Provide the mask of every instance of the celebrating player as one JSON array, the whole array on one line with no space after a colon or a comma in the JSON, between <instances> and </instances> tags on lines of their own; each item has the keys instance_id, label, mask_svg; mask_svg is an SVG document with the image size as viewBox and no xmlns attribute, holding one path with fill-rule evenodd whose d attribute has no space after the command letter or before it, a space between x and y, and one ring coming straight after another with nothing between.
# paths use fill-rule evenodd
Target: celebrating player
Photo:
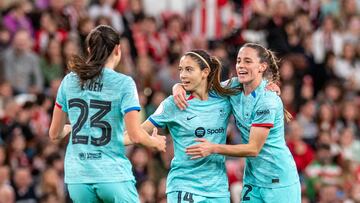
<instances>
[{"instance_id":1,"label":"celebrating player","mask_svg":"<svg viewBox=\"0 0 360 203\"><path fill-rule=\"evenodd\" d=\"M174 157L171 164L171 168L167 178L167 203L192 202L230 202L230 196L228 188L228 181L225 168L225 159L224 155L214 154L203 159L193 160L185 153L185 149L190 146L196 144L194 138L205 138L213 143L226 144L226 132L229 116L231 112L230 102L226 95L230 95L236 92L222 87L220 83L221 64L219 60L202 50L195 50L186 53L180 60L179 69L180 78L184 86L185 90L189 92L186 96L187 100L191 105L184 112L177 108L173 96L166 98L160 105L153 115L152 115L141 125L147 132L151 132L154 127L168 128L173 139L174 143Z\"/></svg>"},{"instance_id":2,"label":"celebrating player","mask_svg":"<svg viewBox=\"0 0 360 203\"><path fill-rule=\"evenodd\" d=\"M236 64L237 80L232 80L233 86L237 81L243 90L238 94L231 96L230 99L233 113L235 117L237 126L241 132L243 144L233 145L229 145L214 143L205 137L196 139L200 143L187 148L186 153L194 159L203 158L211 155L218 154L231 156L246 157L246 163L243 182L244 186L242 193L242 202L276 202L280 203L295 202L301 202L300 185L296 167L291 154L285 142L284 135L284 111L282 102L279 96L274 92L264 90L266 85L265 75L271 74L274 82L279 81L279 74L277 60L273 53L265 48L257 44L247 43L239 50ZM176 95L182 95L184 90L177 89ZM179 99L183 96L177 96L178 103L183 103L186 101Z\"/></svg>"},{"instance_id":3,"label":"celebrating player","mask_svg":"<svg viewBox=\"0 0 360 203\"><path fill-rule=\"evenodd\" d=\"M67 148L65 158L65 181L68 187L71 199L76 203L91 202L139 202L138 194L134 185L135 180L131 168L131 164L125 155L125 151L123 134L124 130L124 122L131 141L137 143L163 151L165 150L165 138L160 136L151 136L141 128L139 114L140 106L134 81L129 77L114 71L114 69L121 59L120 42L119 34L112 28L108 26L97 26L87 37L86 42L88 53L86 58L77 56L69 63L69 67L72 72L65 76L59 88L49 134L52 140L59 140L65 137L71 130L71 135ZM68 117L71 125L65 125Z\"/></svg>"}]
</instances>

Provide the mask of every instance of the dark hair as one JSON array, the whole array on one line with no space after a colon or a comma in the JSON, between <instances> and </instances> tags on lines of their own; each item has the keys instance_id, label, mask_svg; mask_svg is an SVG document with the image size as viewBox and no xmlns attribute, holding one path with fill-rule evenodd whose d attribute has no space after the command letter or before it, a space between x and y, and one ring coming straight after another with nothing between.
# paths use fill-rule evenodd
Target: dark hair
<instances>
[{"instance_id":1,"label":"dark hair","mask_svg":"<svg viewBox=\"0 0 360 203\"><path fill-rule=\"evenodd\" d=\"M279 67L278 65L279 61L276 56L271 50L267 49L260 45L255 43L247 43L242 46L243 47L248 47L253 49L256 50L261 63L265 63L267 64L267 68L264 74L265 76L269 76L271 81L272 82L278 85L280 85L280 76ZM284 116L286 121L288 122L292 119L292 115L285 109L284 110Z\"/></svg>"},{"instance_id":2,"label":"dark hair","mask_svg":"<svg viewBox=\"0 0 360 203\"><path fill-rule=\"evenodd\" d=\"M266 69L265 75L269 75L271 76L270 80L275 83L279 85L280 79L280 75L278 63L279 61L273 52L269 50L258 44L254 43L247 43L242 46L243 47L248 47L256 50L261 63L266 63L268 66L267 71ZM269 70L270 72L270 73L268 72Z\"/></svg>"},{"instance_id":3,"label":"dark hair","mask_svg":"<svg viewBox=\"0 0 360 203\"><path fill-rule=\"evenodd\" d=\"M68 65L70 70L76 73L79 78L81 87L83 87L86 82L94 79L101 75L105 63L108 58L112 53L115 46L120 43L120 34L111 27L106 25L100 25L93 29L88 35L85 42L88 50L88 54L84 57L79 55L74 56L70 61Z\"/></svg>"},{"instance_id":4,"label":"dark hair","mask_svg":"<svg viewBox=\"0 0 360 203\"><path fill-rule=\"evenodd\" d=\"M210 72L207 79L208 83L207 91L213 90L214 91L221 96L232 95L236 93L237 91L233 89L229 88L225 88L221 85L220 78L222 66L220 61L214 56L210 56L206 51L202 50L192 50L184 54L184 56L188 56L190 57L199 64L201 70L204 70L205 68L209 68Z\"/></svg>"}]
</instances>

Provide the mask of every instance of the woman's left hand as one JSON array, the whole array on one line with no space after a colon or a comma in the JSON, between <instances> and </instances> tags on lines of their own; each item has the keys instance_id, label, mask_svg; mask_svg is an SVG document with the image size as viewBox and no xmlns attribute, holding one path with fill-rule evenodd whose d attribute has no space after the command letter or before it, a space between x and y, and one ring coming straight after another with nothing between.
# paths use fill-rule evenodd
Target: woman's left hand
<instances>
[{"instance_id":1,"label":"woman's left hand","mask_svg":"<svg viewBox=\"0 0 360 203\"><path fill-rule=\"evenodd\" d=\"M276 84L272 82L268 82L265 88L267 90L269 90L273 92L276 92L277 95L280 95L281 93L280 87Z\"/></svg>"},{"instance_id":2,"label":"woman's left hand","mask_svg":"<svg viewBox=\"0 0 360 203\"><path fill-rule=\"evenodd\" d=\"M198 138L194 140L202 143L191 146L187 148L186 149L186 154L192 157L190 158L192 159L196 159L205 157L213 153L213 148L214 144L207 141L206 139L202 138Z\"/></svg>"}]
</instances>

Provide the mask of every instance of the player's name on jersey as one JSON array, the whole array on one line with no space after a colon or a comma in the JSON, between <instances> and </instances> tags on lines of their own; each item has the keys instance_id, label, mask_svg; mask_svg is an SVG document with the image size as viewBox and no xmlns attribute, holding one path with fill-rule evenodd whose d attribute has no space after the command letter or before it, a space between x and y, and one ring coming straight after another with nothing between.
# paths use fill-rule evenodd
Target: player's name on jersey
<instances>
[{"instance_id":1,"label":"player's name on jersey","mask_svg":"<svg viewBox=\"0 0 360 203\"><path fill-rule=\"evenodd\" d=\"M89 82L85 84L84 83L83 90L95 91L96 92L101 92L103 87L103 83L95 81L93 82Z\"/></svg>"}]
</instances>

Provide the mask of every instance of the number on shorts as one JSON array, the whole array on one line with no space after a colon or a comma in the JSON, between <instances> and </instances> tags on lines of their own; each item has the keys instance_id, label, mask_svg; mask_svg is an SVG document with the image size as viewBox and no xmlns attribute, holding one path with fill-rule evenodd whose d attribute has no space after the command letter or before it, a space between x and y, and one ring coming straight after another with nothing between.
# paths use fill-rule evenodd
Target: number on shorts
<instances>
[{"instance_id":1,"label":"number on shorts","mask_svg":"<svg viewBox=\"0 0 360 203\"><path fill-rule=\"evenodd\" d=\"M182 200L187 201L190 203L194 203L193 196L193 194L188 192L186 192ZM182 193L180 190L178 193L178 203L181 203L181 197Z\"/></svg>"},{"instance_id":2,"label":"number on shorts","mask_svg":"<svg viewBox=\"0 0 360 203\"><path fill-rule=\"evenodd\" d=\"M243 201L247 201L250 200L250 197L246 196L252 191L252 186L250 185L246 185L248 184L244 185L244 190L246 187L246 190L242 199Z\"/></svg>"},{"instance_id":3,"label":"number on shorts","mask_svg":"<svg viewBox=\"0 0 360 203\"><path fill-rule=\"evenodd\" d=\"M194 202L193 198L193 194L188 192L186 192L183 199L184 201L188 201L189 203L193 203Z\"/></svg>"},{"instance_id":4,"label":"number on shorts","mask_svg":"<svg viewBox=\"0 0 360 203\"><path fill-rule=\"evenodd\" d=\"M103 146L107 144L111 139L111 130L112 130L111 126L107 121L101 120L111 109L111 102L107 101L94 100L90 100L90 108L99 109L90 119L90 127L97 127L101 129L102 133L101 137L97 138L91 137L90 143L95 146ZM72 144L88 144L89 136L87 135L77 135L85 123L88 118L89 110L89 105L82 99L76 98L69 100L69 108L75 107L80 109L80 114L76 122L73 126L72 135Z\"/></svg>"}]
</instances>

